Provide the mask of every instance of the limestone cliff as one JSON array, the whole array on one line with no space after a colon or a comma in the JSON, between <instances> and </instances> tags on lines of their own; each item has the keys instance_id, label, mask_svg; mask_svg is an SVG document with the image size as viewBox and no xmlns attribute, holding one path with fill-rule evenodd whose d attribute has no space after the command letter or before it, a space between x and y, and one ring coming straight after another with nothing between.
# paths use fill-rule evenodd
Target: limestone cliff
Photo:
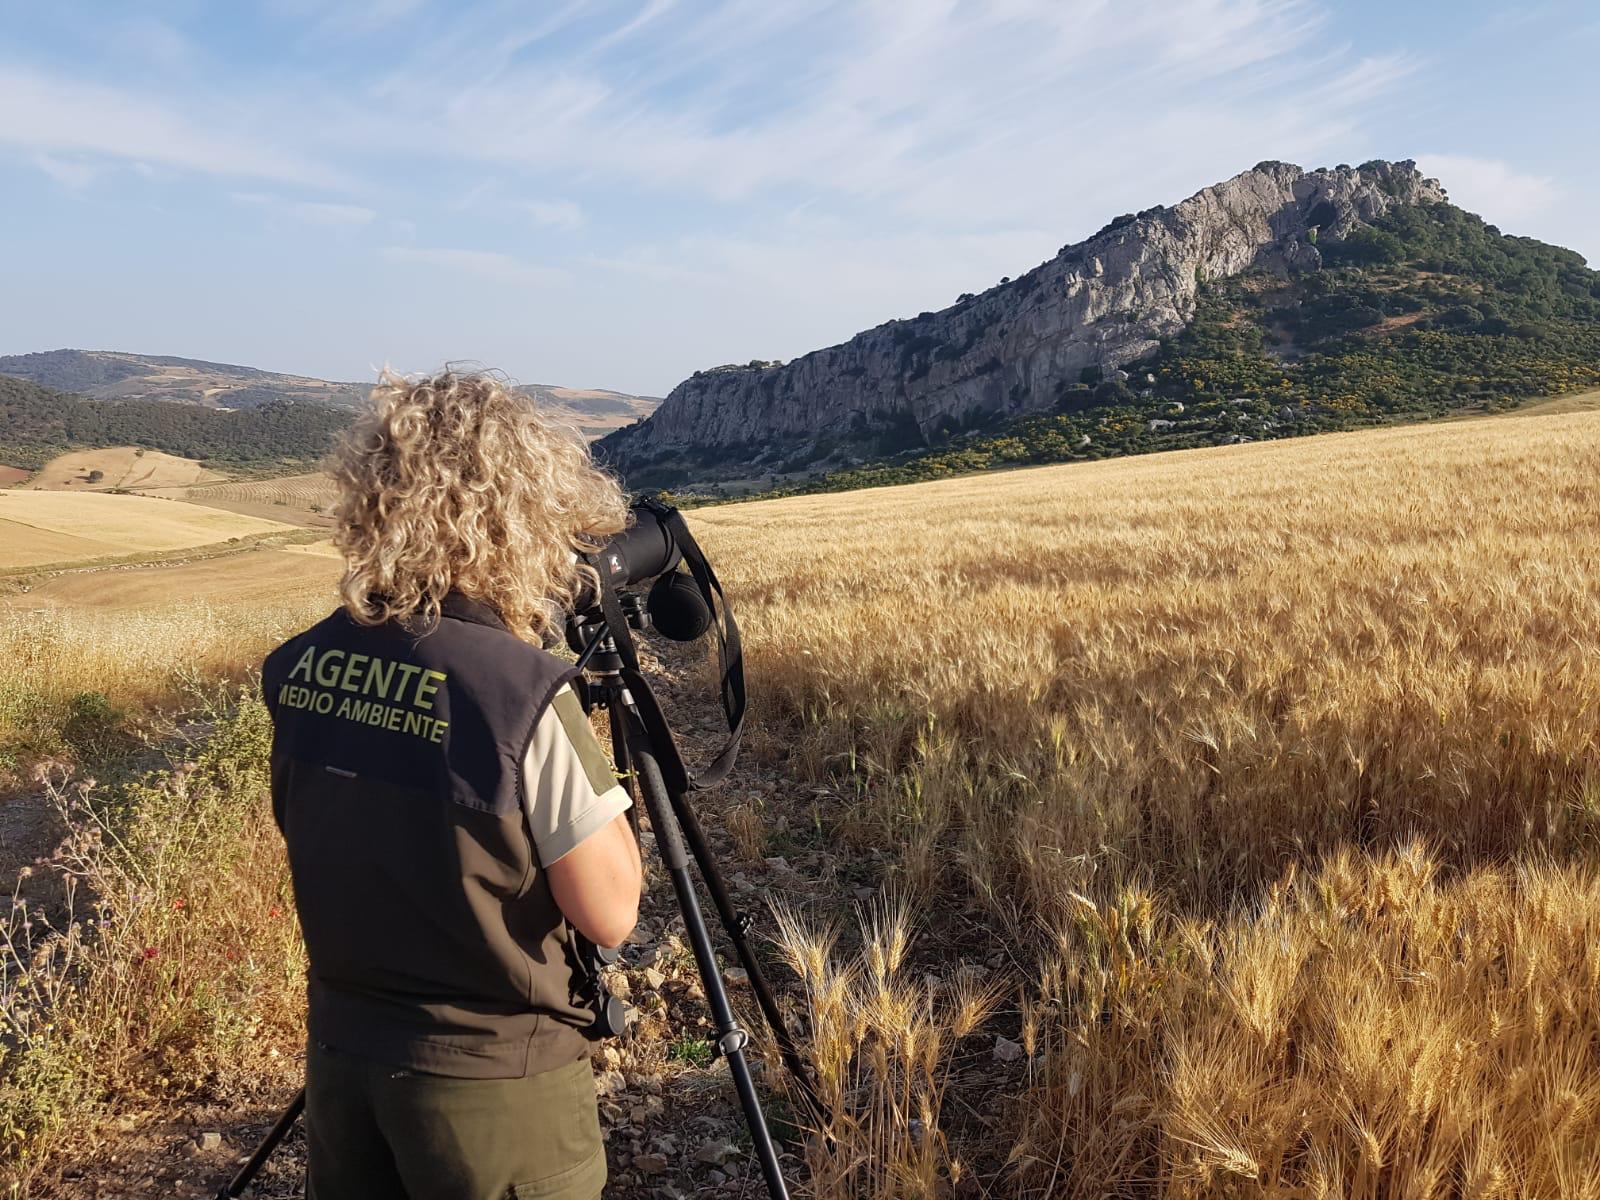
<instances>
[{"instance_id":1,"label":"limestone cliff","mask_svg":"<svg viewBox=\"0 0 1600 1200\"><path fill-rule=\"evenodd\" d=\"M1124 217L1025 274L938 312L890 322L784 365L725 367L698 373L675 388L652 416L603 439L600 453L625 469L669 462L728 469L781 456L820 459L889 435L909 444L990 419L1049 408L1091 366L1107 371L1143 360L1193 317L1198 284L1259 267L1299 270L1320 266L1319 239L1337 239L1396 205L1446 200L1438 181L1423 178L1411 160L1309 171L1290 164L1269 161L1172 206Z\"/></svg>"}]
</instances>

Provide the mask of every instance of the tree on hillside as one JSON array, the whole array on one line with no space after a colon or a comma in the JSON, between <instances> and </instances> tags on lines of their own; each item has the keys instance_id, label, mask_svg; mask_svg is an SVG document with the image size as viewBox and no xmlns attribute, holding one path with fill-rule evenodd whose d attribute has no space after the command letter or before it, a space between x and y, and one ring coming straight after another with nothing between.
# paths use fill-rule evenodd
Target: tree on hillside
<instances>
[{"instance_id":1,"label":"tree on hillside","mask_svg":"<svg viewBox=\"0 0 1600 1200\"><path fill-rule=\"evenodd\" d=\"M350 423L353 413L303 401L273 401L244 411L227 411L156 400L99 401L58 391L0 374L0 460L35 466L70 448L136 445L195 459L234 464L274 464L317 460L331 448L334 438Z\"/></svg>"}]
</instances>

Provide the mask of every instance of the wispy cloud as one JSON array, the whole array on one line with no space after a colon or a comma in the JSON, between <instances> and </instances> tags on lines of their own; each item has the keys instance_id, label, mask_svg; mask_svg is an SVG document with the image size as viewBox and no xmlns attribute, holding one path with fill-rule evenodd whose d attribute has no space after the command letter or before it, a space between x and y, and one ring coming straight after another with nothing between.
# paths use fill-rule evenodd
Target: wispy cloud
<instances>
[{"instance_id":1,"label":"wispy cloud","mask_svg":"<svg viewBox=\"0 0 1600 1200\"><path fill-rule=\"evenodd\" d=\"M230 195L236 203L260 209L276 217L282 217L306 224L339 227L365 226L375 220L378 214L373 209L353 204L292 200L266 193L254 192L235 192Z\"/></svg>"},{"instance_id":2,"label":"wispy cloud","mask_svg":"<svg viewBox=\"0 0 1600 1200\"><path fill-rule=\"evenodd\" d=\"M275 91L240 79L230 106L171 103L91 85L0 68L0 139L59 154L73 151L136 158L212 173L305 183L335 183L329 163L398 155L474 165L484 187L511 170L739 203L782 192L816 195L958 227L1042 222L1087 192L1105 192L1105 176L1150 163L1154 136L1184 123L1211 134L1163 145L1161 168L1173 178L1207 182L1218 141L1252 141L1244 160L1316 150L1347 130L1408 68L1398 55L1355 59L1328 41L1326 10L1306 0L1010 0L975 5L936 0L768 0L757 8L729 0L690 6L658 0L527 9L500 2L437 10L414 0L373 0L353 11L354 33L401 25L412 48L355 89L304 76ZM584 217L570 200L537 200L525 206L536 225L572 231Z\"/></svg>"},{"instance_id":3,"label":"wispy cloud","mask_svg":"<svg viewBox=\"0 0 1600 1200\"><path fill-rule=\"evenodd\" d=\"M276 180L285 182L329 184L338 181L337 173L296 152L250 136L243 127L228 128L225 121L203 127L182 110L149 97L101 85L52 76L25 69L0 65L0 143L53 154L95 155L114 160L151 163L206 174Z\"/></svg>"},{"instance_id":4,"label":"wispy cloud","mask_svg":"<svg viewBox=\"0 0 1600 1200\"><path fill-rule=\"evenodd\" d=\"M1428 175L1439 178L1454 203L1498 223L1513 223L1544 213L1562 198L1562 188L1550 177L1522 172L1504 161L1452 154L1421 154L1417 159L1419 167Z\"/></svg>"},{"instance_id":5,"label":"wispy cloud","mask_svg":"<svg viewBox=\"0 0 1600 1200\"><path fill-rule=\"evenodd\" d=\"M571 274L564 269L541 266L521 261L513 256L497 252L455 248L429 248L405 246L389 246L381 251L382 257L393 262L413 264L502 283L544 286L561 286L571 282Z\"/></svg>"},{"instance_id":6,"label":"wispy cloud","mask_svg":"<svg viewBox=\"0 0 1600 1200\"><path fill-rule=\"evenodd\" d=\"M637 8L614 32L648 19L651 37L618 44L605 35L577 55L525 61L501 56L501 41L459 42L450 54L431 46L425 70L397 67L389 112L355 114L342 133L354 143L418 150L495 167L557 171L740 203L766 193L803 190L955 224L1037 222L1105 173L1149 163L1150 131L1165 130L1179 112L1195 127L1254 142L1240 166L1271 153L1299 153L1329 143L1409 69L1398 55L1356 60L1328 44L1325 11L1302 0L1144 0L1108 5L1098 0L1014 0L982 5L881 0L849 5L802 0L769 0L758 9L727 3L678 8L660 3ZM1209 138L1162 146L1176 179L1215 159ZM771 69L789 43L805 49L794 71Z\"/></svg>"},{"instance_id":7,"label":"wispy cloud","mask_svg":"<svg viewBox=\"0 0 1600 1200\"><path fill-rule=\"evenodd\" d=\"M1582 246L1593 234L1578 170L1559 165L1575 144L1542 120L1554 103L1515 72L1556 61L1569 110L1583 111L1573 46L1595 32L1577 0L1514 26L1518 55L1490 52L1507 94L1472 111L1460 101L1486 73L1478 47L1500 31L1437 41L1357 20L1332 0L558 0L351 0L263 0L243 6L160 5L161 25L109 0L84 0L89 10L42 5L0 52L0 165L41 172L107 213L97 267L120 245L154 247L177 263L231 223L274 231L238 249L269 256L237 305L258 303L264 276L372 269L423 285L390 289L354 314L330 288L315 335L333 346L364 324L366 355L387 353L394 340L447 356L468 345L516 370L552 356L537 375L665 389L677 373L716 361L790 355L1015 275L1122 212L1175 200L1266 157L1317 165L1445 147L1422 164L1486 218ZM126 328L127 303L92 310L75 295L52 310L0 312L53 344L97 310L106 329ZM201 328L214 314L173 293L148 319Z\"/></svg>"},{"instance_id":8,"label":"wispy cloud","mask_svg":"<svg viewBox=\"0 0 1600 1200\"><path fill-rule=\"evenodd\" d=\"M64 158L49 154L41 153L32 157L33 165L63 187L73 191L81 191L101 175L102 169L99 165L77 159Z\"/></svg>"},{"instance_id":9,"label":"wispy cloud","mask_svg":"<svg viewBox=\"0 0 1600 1200\"><path fill-rule=\"evenodd\" d=\"M596 44L596 49L604 49L634 35L664 15L675 6L677 0L646 0L639 7L637 14L620 27L603 36Z\"/></svg>"},{"instance_id":10,"label":"wispy cloud","mask_svg":"<svg viewBox=\"0 0 1600 1200\"><path fill-rule=\"evenodd\" d=\"M584 219L581 207L574 202L563 200L554 201L531 201L526 203L524 207L536 225L569 232L575 231L583 226Z\"/></svg>"}]
</instances>

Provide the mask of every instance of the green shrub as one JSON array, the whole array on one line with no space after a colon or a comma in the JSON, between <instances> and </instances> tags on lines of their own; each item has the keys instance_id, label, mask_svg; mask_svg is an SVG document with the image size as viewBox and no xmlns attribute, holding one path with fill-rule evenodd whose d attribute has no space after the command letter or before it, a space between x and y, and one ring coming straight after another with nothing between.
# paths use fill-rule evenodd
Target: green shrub
<instances>
[{"instance_id":1,"label":"green shrub","mask_svg":"<svg viewBox=\"0 0 1600 1200\"><path fill-rule=\"evenodd\" d=\"M0 1183L24 1189L42 1161L67 1135L80 1134L121 1100L144 1096L254 1092L280 1080L300 1031L304 964L280 840L271 819L266 787L271 721L252 687L245 687L217 714L209 736L178 764L108 788L56 779L50 788L69 833L49 871L63 900L44 913L24 902L0 922ZM94 721L105 709L87 699L80 706Z\"/></svg>"},{"instance_id":2,"label":"green shrub","mask_svg":"<svg viewBox=\"0 0 1600 1200\"><path fill-rule=\"evenodd\" d=\"M62 738L68 748L82 758L98 758L125 745L128 737L124 724L124 714L101 692L84 691L74 694L68 701L66 715L61 727Z\"/></svg>"}]
</instances>

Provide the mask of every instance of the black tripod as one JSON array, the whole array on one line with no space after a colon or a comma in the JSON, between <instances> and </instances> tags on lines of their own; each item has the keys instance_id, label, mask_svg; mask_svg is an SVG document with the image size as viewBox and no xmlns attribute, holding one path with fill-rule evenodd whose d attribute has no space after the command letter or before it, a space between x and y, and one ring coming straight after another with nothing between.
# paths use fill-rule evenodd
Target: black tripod
<instances>
[{"instance_id":1,"label":"black tripod","mask_svg":"<svg viewBox=\"0 0 1600 1200\"><path fill-rule=\"evenodd\" d=\"M616 767L633 795L642 799L661 859L672 882L717 1032L716 1051L726 1058L770 1195L778 1199L788 1194L744 1053L750 1038L733 1013L688 866L693 861L787 1068L814 1114L820 1114L820 1106L806 1066L789 1033L760 965L746 937L753 920L735 908L694 812L683 792L668 786L662 775L656 746L624 675L624 661L604 618L585 627L591 634L578 665L588 671L587 690L590 702L607 708ZM634 597L623 598L627 621L638 629L646 620ZM640 676L634 686L646 686Z\"/></svg>"},{"instance_id":2,"label":"black tripod","mask_svg":"<svg viewBox=\"0 0 1600 1200\"><path fill-rule=\"evenodd\" d=\"M660 766L661 754L677 755L664 724L653 735L633 691L649 696L647 681L627 666L606 618L598 614L579 625L584 647L576 666L588 673L583 685L588 705L603 705L608 713L615 766L631 796L642 799L661 859L672 883L717 1032L716 1052L726 1058L769 1193L776 1200L787 1200L788 1192L745 1054L750 1038L733 1013L689 868L692 858L788 1070L815 1120L824 1115L807 1067L785 1025L762 969L746 938L753 920L735 908L684 790L668 786ZM297 1094L235 1177L218 1194L218 1200L240 1198L302 1113L305 1103L304 1090ZM619 615L634 628L645 628L649 621L635 597L623 596ZM602 988L598 1006L606 1007ZM649 697L651 711L660 711Z\"/></svg>"}]
</instances>

